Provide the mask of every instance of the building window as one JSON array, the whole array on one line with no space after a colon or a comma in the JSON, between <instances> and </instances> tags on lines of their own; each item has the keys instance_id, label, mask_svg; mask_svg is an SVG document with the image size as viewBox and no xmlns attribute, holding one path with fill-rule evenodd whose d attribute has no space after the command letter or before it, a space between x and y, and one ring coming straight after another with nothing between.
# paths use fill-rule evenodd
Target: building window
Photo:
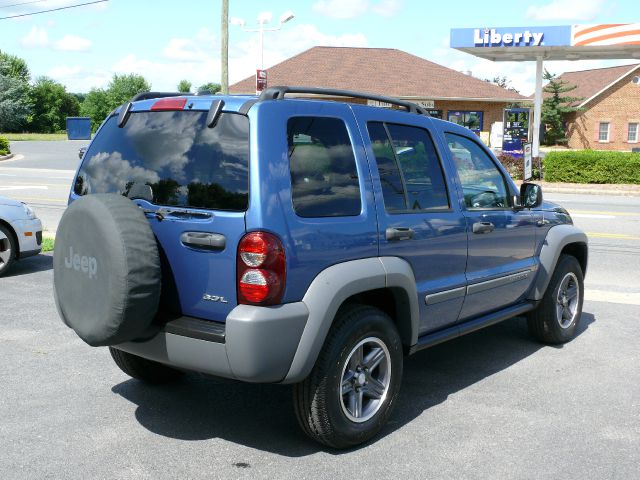
<instances>
[{"instance_id":1,"label":"building window","mask_svg":"<svg viewBox=\"0 0 640 480\"><path fill-rule=\"evenodd\" d=\"M638 141L638 123L634 122L635 123L629 123L628 126L628 142L631 143L637 143Z\"/></svg>"},{"instance_id":2,"label":"building window","mask_svg":"<svg viewBox=\"0 0 640 480\"><path fill-rule=\"evenodd\" d=\"M610 123L608 122L600 122L599 125L599 133L598 138L599 142L608 142L609 140L609 131Z\"/></svg>"},{"instance_id":3,"label":"building window","mask_svg":"<svg viewBox=\"0 0 640 480\"><path fill-rule=\"evenodd\" d=\"M483 127L483 111L448 111L448 121L452 122L465 127L473 131L477 134L479 134Z\"/></svg>"}]
</instances>

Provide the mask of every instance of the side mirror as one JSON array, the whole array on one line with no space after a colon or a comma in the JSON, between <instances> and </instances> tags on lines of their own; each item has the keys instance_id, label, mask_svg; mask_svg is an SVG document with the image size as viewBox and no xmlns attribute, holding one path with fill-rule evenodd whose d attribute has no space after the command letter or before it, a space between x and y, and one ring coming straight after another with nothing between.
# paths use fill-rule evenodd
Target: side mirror
<instances>
[{"instance_id":1,"label":"side mirror","mask_svg":"<svg viewBox=\"0 0 640 480\"><path fill-rule=\"evenodd\" d=\"M520 190L520 195L519 202L521 208L534 208L538 207L542 204L543 200L542 188L539 185L525 182L521 185Z\"/></svg>"}]
</instances>

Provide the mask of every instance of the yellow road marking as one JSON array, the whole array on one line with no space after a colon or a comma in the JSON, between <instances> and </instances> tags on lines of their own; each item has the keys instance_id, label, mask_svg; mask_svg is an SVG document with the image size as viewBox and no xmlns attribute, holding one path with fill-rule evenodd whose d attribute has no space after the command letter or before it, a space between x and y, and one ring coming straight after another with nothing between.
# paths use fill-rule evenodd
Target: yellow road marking
<instances>
[{"instance_id":1,"label":"yellow road marking","mask_svg":"<svg viewBox=\"0 0 640 480\"><path fill-rule=\"evenodd\" d=\"M583 210L569 210L569 214L588 214L603 215L626 216L640 216L640 213L624 212L601 211Z\"/></svg>"},{"instance_id":2,"label":"yellow road marking","mask_svg":"<svg viewBox=\"0 0 640 480\"><path fill-rule=\"evenodd\" d=\"M640 240L640 237L624 234L603 233L593 232L587 232L587 237L602 238L624 239L629 240Z\"/></svg>"}]
</instances>

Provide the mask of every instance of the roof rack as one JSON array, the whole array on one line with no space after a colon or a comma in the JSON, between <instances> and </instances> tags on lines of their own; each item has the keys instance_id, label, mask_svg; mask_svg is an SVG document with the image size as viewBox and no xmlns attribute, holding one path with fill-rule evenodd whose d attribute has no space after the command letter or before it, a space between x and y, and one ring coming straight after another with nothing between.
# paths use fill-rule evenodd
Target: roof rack
<instances>
[{"instance_id":1,"label":"roof rack","mask_svg":"<svg viewBox=\"0 0 640 480\"><path fill-rule=\"evenodd\" d=\"M405 108L408 112L428 116L430 116L426 110L415 103L398 99L397 98L364 93L346 90L298 86L274 86L266 89L262 92L258 100L259 102L267 100L278 100L283 99L287 93L326 95L366 99L373 100L399 106Z\"/></svg>"},{"instance_id":2,"label":"roof rack","mask_svg":"<svg viewBox=\"0 0 640 480\"><path fill-rule=\"evenodd\" d=\"M132 102L151 99L171 97L184 96L189 96L193 95L192 93L182 92L142 92L134 96L129 102Z\"/></svg>"}]
</instances>

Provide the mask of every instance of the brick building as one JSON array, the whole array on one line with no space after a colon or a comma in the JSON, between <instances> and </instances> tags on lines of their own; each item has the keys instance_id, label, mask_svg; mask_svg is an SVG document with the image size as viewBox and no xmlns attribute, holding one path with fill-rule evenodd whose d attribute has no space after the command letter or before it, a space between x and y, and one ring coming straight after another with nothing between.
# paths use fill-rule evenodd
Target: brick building
<instances>
[{"instance_id":1,"label":"brick building","mask_svg":"<svg viewBox=\"0 0 640 480\"><path fill-rule=\"evenodd\" d=\"M629 150L640 146L640 64L564 73L558 78L578 88L566 94L583 99L574 104L583 110L567 115L567 125L568 147L578 149L611 150Z\"/></svg>"},{"instance_id":2,"label":"brick building","mask_svg":"<svg viewBox=\"0 0 640 480\"><path fill-rule=\"evenodd\" d=\"M503 110L510 104L517 102L531 103L530 99L509 90L396 49L335 47L314 47L268 69L268 84L272 86L281 85L319 87L359 91L379 95L391 96L415 102L423 106L434 116L465 125L476 132L489 132L492 124L503 120ZM250 77L230 86L230 93L255 93L255 77ZM366 100L352 99L357 103L366 103Z\"/></svg>"}]
</instances>

